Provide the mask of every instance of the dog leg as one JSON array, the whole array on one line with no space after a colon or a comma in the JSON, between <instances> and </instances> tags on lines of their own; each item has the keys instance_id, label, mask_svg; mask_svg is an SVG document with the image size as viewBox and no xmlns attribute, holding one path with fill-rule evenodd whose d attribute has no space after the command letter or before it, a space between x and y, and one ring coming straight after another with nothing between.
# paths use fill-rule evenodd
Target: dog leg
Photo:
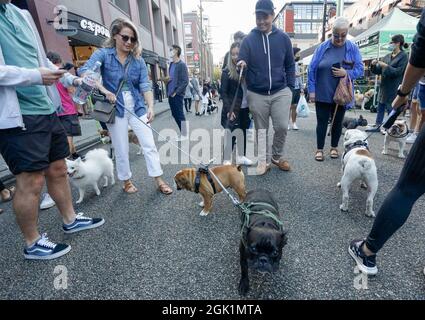
<instances>
[{"instance_id":1,"label":"dog leg","mask_svg":"<svg viewBox=\"0 0 425 320\"><path fill-rule=\"evenodd\" d=\"M83 200L84 198L85 190L81 188L77 189L79 190L79 198L76 203L76 204L80 204Z\"/></svg>"},{"instance_id":2,"label":"dog leg","mask_svg":"<svg viewBox=\"0 0 425 320\"><path fill-rule=\"evenodd\" d=\"M399 152L398 156L399 158L404 159L406 158L404 154L405 142L403 141L399 141Z\"/></svg>"},{"instance_id":3,"label":"dog leg","mask_svg":"<svg viewBox=\"0 0 425 320\"><path fill-rule=\"evenodd\" d=\"M345 173L341 181L341 187L343 194L342 203L340 207L341 211L346 212L348 212L349 196L349 192L350 186L352 182L352 178L351 180Z\"/></svg>"},{"instance_id":4,"label":"dog leg","mask_svg":"<svg viewBox=\"0 0 425 320\"><path fill-rule=\"evenodd\" d=\"M98 183L94 183L93 186L93 187L95 191L97 196L100 196L101 193L97 184Z\"/></svg>"},{"instance_id":5,"label":"dog leg","mask_svg":"<svg viewBox=\"0 0 425 320\"><path fill-rule=\"evenodd\" d=\"M103 188L109 187L108 186L108 176L104 175L106 176L104 176L105 182L103 186Z\"/></svg>"},{"instance_id":6,"label":"dog leg","mask_svg":"<svg viewBox=\"0 0 425 320\"><path fill-rule=\"evenodd\" d=\"M204 201L201 201L198 205L203 208L205 207Z\"/></svg>"},{"instance_id":7,"label":"dog leg","mask_svg":"<svg viewBox=\"0 0 425 320\"><path fill-rule=\"evenodd\" d=\"M241 185L240 185L234 188L235 192L237 193L239 197L239 201L242 202L245 200L246 194L245 186L243 184Z\"/></svg>"},{"instance_id":8,"label":"dog leg","mask_svg":"<svg viewBox=\"0 0 425 320\"><path fill-rule=\"evenodd\" d=\"M245 247L241 241L240 248L240 259L241 273L241 277L239 285L239 294L243 296L246 296L249 290L249 284L248 265L247 258L245 254Z\"/></svg>"},{"instance_id":9,"label":"dog leg","mask_svg":"<svg viewBox=\"0 0 425 320\"><path fill-rule=\"evenodd\" d=\"M388 154L389 138L388 140L386 135L385 137L384 141L384 145L382 153L383 155L387 155Z\"/></svg>"},{"instance_id":10,"label":"dog leg","mask_svg":"<svg viewBox=\"0 0 425 320\"><path fill-rule=\"evenodd\" d=\"M115 185L116 181L115 180L113 169L110 174L111 184L111 185Z\"/></svg>"},{"instance_id":11,"label":"dog leg","mask_svg":"<svg viewBox=\"0 0 425 320\"><path fill-rule=\"evenodd\" d=\"M369 187L368 188L368 197L366 203L366 216L370 217L374 217L376 216L374 211L373 210L373 206L374 198L377 192L378 186L377 179L373 182L368 182Z\"/></svg>"},{"instance_id":12,"label":"dog leg","mask_svg":"<svg viewBox=\"0 0 425 320\"><path fill-rule=\"evenodd\" d=\"M206 216L210 213L212 206L212 197L208 195L203 195L204 201L204 209L201 211L200 216Z\"/></svg>"}]
</instances>

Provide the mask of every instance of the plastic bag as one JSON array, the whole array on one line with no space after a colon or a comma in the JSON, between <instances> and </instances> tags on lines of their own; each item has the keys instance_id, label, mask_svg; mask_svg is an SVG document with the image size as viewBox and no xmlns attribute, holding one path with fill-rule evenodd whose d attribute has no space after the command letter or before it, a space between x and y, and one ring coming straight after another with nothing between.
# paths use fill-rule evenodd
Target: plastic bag
<instances>
[{"instance_id":1,"label":"plastic bag","mask_svg":"<svg viewBox=\"0 0 425 320\"><path fill-rule=\"evenodd\" d=\"M304 95L301 95L300 99L297 106L296 113L297 111L297 116L302 118L306 118L308 117L310 113L310 108L309 110L308 104Z\"/></svg>"}]
</instances>

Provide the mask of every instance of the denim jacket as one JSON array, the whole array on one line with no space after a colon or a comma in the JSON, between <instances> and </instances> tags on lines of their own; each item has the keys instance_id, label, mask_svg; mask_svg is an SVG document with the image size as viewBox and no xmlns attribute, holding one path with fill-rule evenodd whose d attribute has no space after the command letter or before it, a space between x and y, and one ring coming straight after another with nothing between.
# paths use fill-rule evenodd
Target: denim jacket
<instances>
[{"instance_id":1,"label":"denim jacket","mask_svg":"<svg viewBox=\"0 0 425 320\"><path fill-rule=\"evenodd\" d=\"M117 95L117 102L116 106L117 112L117 116L121 118L124 117L124 100L121 92L117 94L118 87L121 81L124 77L125 70L125 66L130 63L127 73L128 85L135 102L135 112L138 117L142 116L146 114L146 110L144 98L142 94L152 90L148 77L148 72L144 58L136 58L130 54L124 67L120 62L115 48L103 48L94 52L86 64L78 70L80 75L84 74L87 70L92 69L97 61L102 62L101 73L103 81L103 86L109 91Z\"/></svg>"},{"instance_id":2,"label":"denim jacket","mask_svg":"<svg viewBox=\"0 0 425 320\"><path fill-rule=\"evenodd\" d=\"M349 61L354 63L352 69L346 70L351 80L352 81L363 76L364 74L364 66L362 61L362 57L359 49L357 45L347 39L346 43L347 47L345 56L345 60ZM308 93L316 93L316 74L318 66L323 57L325 53L331 46L331 39L330 39L320 45L315 51L311 62L308 69ZM348 108L351 104L347 106ZM354 85L353 88L354 91Z\"/></svg>"}]
</instances>

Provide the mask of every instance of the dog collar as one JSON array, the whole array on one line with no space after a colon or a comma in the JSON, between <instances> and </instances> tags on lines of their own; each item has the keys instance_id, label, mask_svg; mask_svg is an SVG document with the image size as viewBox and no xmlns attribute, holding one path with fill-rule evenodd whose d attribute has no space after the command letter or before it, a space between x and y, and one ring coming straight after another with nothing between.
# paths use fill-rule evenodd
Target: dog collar
<instances>
[{"instance_id":1,"label":"dog collar","mask_svg":"<svg viewBox=\"0 0 425 320\"><path fill-rule=\"evenodd\" d=\"M216 194L217 193L215 185L213 180L207 168L202 168L202 167L198 169L195 179L195 193L199 193L199 190L201 182L201 175L204 174L205 174L209 182L213 189L214 194Z\"/></svg>"},{"instance_id":2,"label":"dog collar","mask_svg":"<svg viewBox=\"0 0 425 320\"><path fill-rule=\"evenodd\" d=\"M369 150L368 143L365 141L359 140L355 142L346 146L345 149L344 155L343 156L343 160L349 152L356 148L364 148L368 150Z\"/></svg>"}]
</instances>

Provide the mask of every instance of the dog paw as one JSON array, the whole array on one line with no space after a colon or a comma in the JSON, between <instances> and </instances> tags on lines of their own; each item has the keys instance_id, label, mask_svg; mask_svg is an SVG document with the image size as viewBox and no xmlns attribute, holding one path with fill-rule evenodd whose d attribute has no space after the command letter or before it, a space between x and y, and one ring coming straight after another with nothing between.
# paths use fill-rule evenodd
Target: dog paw
<instances>
[{"instance_id":1,"label":"dog paw","mask_svg":"<svg viewBox=\"0 0 425 320\"><path fill-rule=\"evenodd\" d=\"M203 201L198 204L198 205L203 208L205 207L203 206L205 206Z\"/></svg>"},{"instance_id":2,"label":"dog paw","mask_svg":"<svg viewBox=\"0 0 425 320\"><path fill-rule=\"evenodd\" d=\"M348 208L346 207L342 204L341 206L340 204L340 210L343 212L348 212Z\"/></svg>"},{"instance_id":3,"label":"dog paw","mask_svg":"<svg viewBox=\"0 0 425 320\"><path fill-rule=\"evenodd\" d=\"M240 281L238 290L240 295L242 296L246 296L249 291L249 281L247 278L246 280L242 279Z\"/></svg>"},{"instance_id":4,"label":"dog paw","mask_svg":"<svg viewBox=\"0 0 425 320\"><path fill-rule=\"evenodd\" d=\"M205 212L203 209L200 214L200 216L208 216L209 212Z\"/></svg>"},{"instance_id":5,"label":"dog paw","mask_svg":"<svg viewBox=\"0 0 425 320\"><path fill-rule=\"evenodd\" d=\"M81 200L77 200L76 203L77 204L81 204L83 200L82 198Z\"/></svg>"},{"instance_id":6,"label":"dog paw","mask_svg":"<svg viewBox=\"0 0 425 320\"><path fill-rule=\"evenodd\" d=\"M404 154L400 154L399 153L398 158L403 159L407 158L406 157Z\"/></svg>"},{"instance_id":7,"label":"dog paw","mask_svg":"<svg viewBox=\"0 0 425 320\"><path fill-rule=\"evenodd\" d=\"M367 217L374 218L376 217L376 215L374 211L370 211L372 212L366 212L365 214Z\"/></svg>"}]
</instances>

